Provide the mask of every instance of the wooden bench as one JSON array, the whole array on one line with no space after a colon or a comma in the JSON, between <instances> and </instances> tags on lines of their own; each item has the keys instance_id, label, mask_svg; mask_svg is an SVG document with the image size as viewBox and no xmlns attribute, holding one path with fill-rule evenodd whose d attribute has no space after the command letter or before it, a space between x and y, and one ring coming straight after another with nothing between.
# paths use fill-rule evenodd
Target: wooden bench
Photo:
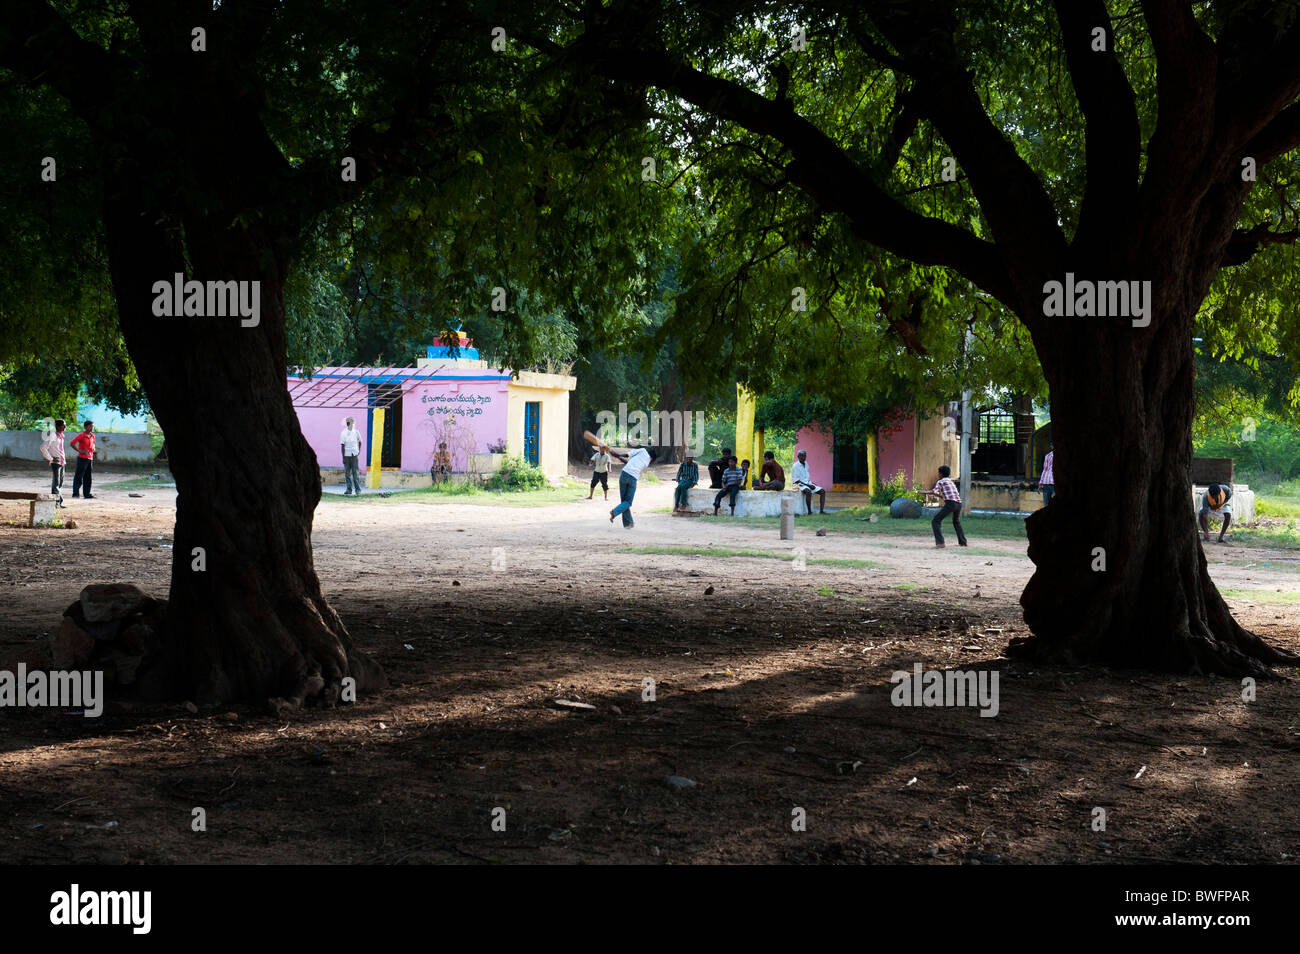
<instances>
[{"instance_id":1,"label":"wooden bench","mask_svg":"<svg viewBox=\"0 0 1300 954\"><path fill-rule=\"evenodd\" d=\"M33 527L43 524L51 524L55 518L58 496L51 494L45 493L10 491L0 491L0 500L7 500L30 501L29 521L28 526Z\"/></svg>"}]
</instances>

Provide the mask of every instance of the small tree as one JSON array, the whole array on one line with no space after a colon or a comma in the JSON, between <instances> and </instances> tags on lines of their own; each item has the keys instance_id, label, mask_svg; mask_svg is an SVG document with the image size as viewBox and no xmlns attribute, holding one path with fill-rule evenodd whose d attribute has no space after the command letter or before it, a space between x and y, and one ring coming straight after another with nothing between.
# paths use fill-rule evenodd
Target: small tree
<instances>
[{"instance_id":1,"label":"small tree","mask_svg":"<svg viewBox=\"0 0 1300 954\"><path fill-rule=\"evenodd\" d=\"M458 419L455 415L448 413L433 418L434 448L430 455L429 464L431 469L440 445L445 443L450 459L450 478L463 482L471 480L472 459L479 449L479 444L472 425Z\"/></svg>"}]
</instances>

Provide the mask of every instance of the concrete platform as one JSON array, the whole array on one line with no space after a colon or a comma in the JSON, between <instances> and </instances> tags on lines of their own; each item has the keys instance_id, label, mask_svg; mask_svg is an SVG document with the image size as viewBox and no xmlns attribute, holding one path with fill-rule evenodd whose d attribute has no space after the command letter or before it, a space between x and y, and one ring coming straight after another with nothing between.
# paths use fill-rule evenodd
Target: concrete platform
<instances>
[{"instance_id":1,"label":"concrete platform","mask_svg":"<svg viewBox=\"0 0 1300 954\"><path fill-rule=\"evenodd\" d=\"M55 520L58 497L52 494L45 493L18 491L1 491L0 500L30 501L28 526L48 525Z\"/></svg>"},{"instance_id":2,"label":"concrete platform","mask_svg":"<svg viewBox=\"0 0 1300 954\"><path fill-rule=\"evenodd\" d=\"M738 493L735 512L735 517L779 517L781 512L781 498L788 497L794 501L794 515L801 515L807 513L802 494L794 491L759 491L745 490ZM696 487L689 491L688 500L689 508L696 512L712 513L714 499L718 491L704 487ZM724 497L720 504L719 516L731 516L728 498Z\"/></svg>"}]
</instances>

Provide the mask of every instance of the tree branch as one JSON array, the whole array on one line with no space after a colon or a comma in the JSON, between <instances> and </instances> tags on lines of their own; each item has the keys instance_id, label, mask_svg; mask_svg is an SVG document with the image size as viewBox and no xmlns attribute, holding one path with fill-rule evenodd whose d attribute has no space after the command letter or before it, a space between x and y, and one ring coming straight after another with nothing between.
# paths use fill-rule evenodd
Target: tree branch
<instances>
[{"instance_id":1,"label":"tree branch","mask_svg":"<svg viewBox=\"0 0 1300 954\"><path fill-rule=\"evenodd\" d=\"M1278 244L1294 244L1300 237L1300 230L1291 230L1279 232L1272 231L1267 224L1261 224L1248 229L1238 229L1234 231L1223 252L1222 267L1238 266L1246 262L1265 247Z\"/></svg>"},{"instance_id":2,"label":"tree branch","mask_svg":"<svg viewBox=\"0 0 1300 954\"><path fill-rule=\"evenodd\" d=\"M1222 70L1216 115L1219 121L1218 138L1237 145L1258 137L1300 94L1300 23L1279 36L1272 18L1258 15L1252 18L1242 18L1229 23L1218 43L1226 67Z\"/></svg>"},{"instance_id":3,"label":"tree branch","mask_svg":"<svg viewBox=\"0 0 1300 954\"><path fill-rule=\"evenodd\" d=\"M877 161L877 169L882 177L887 178L897 164L907 142L918 128L921 118L912 101L910 89L903 88L899 93L895 102L895 107L891 114L893 119L888 136Z\"/></svg>"},{"instance_id":4,"label":"tree branch","mask_svg":"<svg viewBox=\"0 0 1300 954\"><path fill-rule=\"evenodd\" d=\"M857 237L919 264L949 266L1014 310L1021 310L1008 274L996 247L951 224L911 211L887 194L825 133L786 104L774 102L734 82L712 76L670 56L659 47L622 45L606 32L590 32L566 48L517 26L514 35L539 49L559 55L613 79L656 86L757 134L775 138L794 158L787 168L790 180L827 211L844 213Z\"/></svg>"},{"instance_id":5,"label":"tree branch","mask_svg":"<svg viewBox=\"0 0 1300 954\"><path fill-rule=\"evenodd\" d=\"M1300 103L1294 103L1282 110L1246 145L1243 158L1247 156L1255 158L1257 164L1261 167L1268 162L1285 154L1300 146Z\"/></svg>"},{"instance_id":6,"label":"tree branch","mask_svg":"<svg viewBox=\"0 0 1300 954\"><path fill-rule=\"evenodd\" d=\"M1147 168L1140 194L1143 216L1149 221L1182 221L1177 208L1186 213L1189 199L1200 199L1195 192L1197 181L1206 179L1200 163L1187 161L1189 156L1202 156L1213 135L1218 64L1217 48L1196 22L1190 3L1185 0L1142 0L1142 8L1156 53L1158 114L1156 126L1148 146Z\"/></svg>"},{"instance_id":7,"label":"tree branch","mask_svg":"<svg viewBox=\"0 0 1300 954\"><path fill-rule=\"evenodd\" d=\"M64 96L82 119L93 128L98 123L101 110L106 107L113 93L112 70L109 56L101 47L83 39L43 0L10 0L0 21L0 64L12 70L28 84L48 85Z\"/></svg>"},{"instance_id":8,"label":"tree branch","mask_svg":"<svg viewBox=\"0 0 1300 954\"><path fill-rule=\"evenodd\" d=\"M1093 241L1128 219L1134 211L1139 182L1141 139L1135 96L1117 54L1113 29L1104 0L1054 0L1073 88L1086 123L1086 159L1087 177L1076 240ZM1105 32L1105 51L1094 51L1093 31L1100 26Z\"/></svg>"},{"instance_id":9,"label":"tree branch","mask_svg":"<svg viewBox=\"0 0 1300 954\"><path fill-rule=\"evenodd\" d=\"M1058 215L1039 178L989 116L956 48L954 14L946 4L928 4L921 10L888 2L873 4L873 19L907 64L908 73L915 79L914 95L920 111L933 122L966 174L1003 257L1022 263L1022 269L1039 274L1057 272L1067 247L1058 223ZM1025 317L1027 308L1017 304L1012 310ZM1023 286L1036 285L1035 277L1026 276Z\"/></svg>"}]
</instances>

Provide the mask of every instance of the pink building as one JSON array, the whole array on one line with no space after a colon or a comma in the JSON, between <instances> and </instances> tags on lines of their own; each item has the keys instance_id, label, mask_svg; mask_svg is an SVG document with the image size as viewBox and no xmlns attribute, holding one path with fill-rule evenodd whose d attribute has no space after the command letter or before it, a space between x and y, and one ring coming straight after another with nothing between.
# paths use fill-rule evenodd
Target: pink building
<instances>
[{"instance_id":1,"label":"pink building","mask_svg":"<svg viewBox=\"0 0 1300 954\"><path fill-rule=\"evenodd\" d=\"M419 480L399 479L401 473L429 475L439 445L446 444L453 473L494 471L503 453L519 456L550 474L566 473L569 419L568 398L576 383L572 376L495 369L479 358L469 339L462 337L456 358L444 346L431 346L414 368L320 368L309 378L290 374L287 383L302 431L323 469L343 468L339 435L351 415L363 439L361 468L368 472L375 443L382 441L382 470L395 472L386 483L419 484ZM381 431L375 431L376 409L383 408Z\"/></svg>"},{"instance_id":2,"label":"pink building","mask_svg":"<svg viewBox=\"0 0 1300 954\"><path fill-rule=\"evenodd\" d=\"M383 467L402 471L429 472L440 441L448 444L454 472L468 470L470 454L488 454L490 447L507 444L510 373L464 373L455 367L434 372L424 369L391 369L321 368L309 381L292 375L289 379L302 432L316 453L320 467L343 467L339 439L346 417L353 416L363 437L362 468L369 465L375 440L372 404L391 400L384 413ZM448 440L448 430L459 428L465 434L459 440ZM328 393L328 406L312 406L312 400Z\"/></svg>"},{"instance_id":3,"label":"pink building","mask_svg":"<svg viewBox=\"0 0 1300 954\"><path fill-rule=\"evenodd\" d=\"M816 484L829 490L833 486L834 456L833 433L818 423L801 428L796 434L795 451L795 462L799 450L807 451L807 461L811 477ZM787 470L787 481L791 475ZM793 466L794 460L789 465Z\"/></svg>"},{"instance_id":4,"label":"pink building","mask_svg":"<svg viewBox=\"0 0 1300 954\"><path fill-rule=\"evenodd\" d=\"M867 492L873 466L880 482L891 480L901 471L908 483L919 482L931 487L937 477L937 465L945 463L952 467L954 477L959 474L957 442L945 439L945 419L955 413L950 405L921 418L911 412L898 409L888 416L888 423L877 430L874 462L871 447L837 440L830 429L816 422L800 429L796 435L796 449L807 450L811 476L818 484L840 492Z\"/></svg>"}]
</instances>

